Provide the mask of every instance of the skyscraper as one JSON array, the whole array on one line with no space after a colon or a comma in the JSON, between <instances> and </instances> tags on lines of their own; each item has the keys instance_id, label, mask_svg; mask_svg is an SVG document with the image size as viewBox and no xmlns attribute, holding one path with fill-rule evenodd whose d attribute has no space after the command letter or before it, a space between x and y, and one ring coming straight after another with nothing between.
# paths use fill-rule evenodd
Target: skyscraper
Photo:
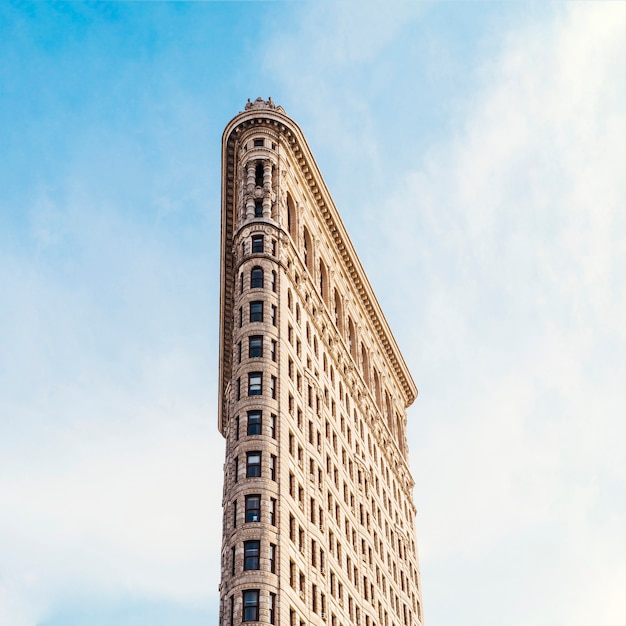
<instances>
[{"instance_id":1,"label":"skyscraper","mask_svg":"<svg viewBox=\"0 0 626 626\"><path fill-rule=\"evenodd\" d=\"M224 476L220 601L220 626L247 624L359 626L421 626L421 589L414 526L415 513L406 439L406 411L418 392L302 133L281 107L258 97L229 123L223 134L222 153L221 326L220 339L219 429L226 440Z\"/></svg>"}]
</instances>

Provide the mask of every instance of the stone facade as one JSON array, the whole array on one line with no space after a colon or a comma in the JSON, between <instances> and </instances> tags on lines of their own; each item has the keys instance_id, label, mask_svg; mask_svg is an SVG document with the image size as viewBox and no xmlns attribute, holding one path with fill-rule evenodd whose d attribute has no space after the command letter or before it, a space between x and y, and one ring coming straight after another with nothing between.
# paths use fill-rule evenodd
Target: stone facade
<instances>
[{"instance_id":1,"label":"stone facade","mask_svg":"<svg viewBox=\"0 0 626 626\"><path fill-rule=\"evenodd\" d=\"M303 135L281 107L259 98L229 123L223 134L221 307L219 429L226 440L224 474L220 625L256 624L342 626L418 626L422 625L421 590L414 525L416 510L412 500L413 481L407 464L406 410L418 393Z\"/></svg>"}]
</instances>

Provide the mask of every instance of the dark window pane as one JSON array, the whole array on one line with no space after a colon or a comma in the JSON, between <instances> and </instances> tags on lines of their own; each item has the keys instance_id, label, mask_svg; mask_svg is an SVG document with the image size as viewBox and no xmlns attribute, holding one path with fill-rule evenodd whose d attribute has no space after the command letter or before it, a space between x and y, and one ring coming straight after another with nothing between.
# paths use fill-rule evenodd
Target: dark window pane
<instances>
[{"instance_id":1,"label":"dark window pane","mask_svg":"<svg viewBox=\"0 0 626 626\"><path fill-rule=\"evenodd\" d=\"M263 269L259 267L254 267L251 272L251 280L250 284L251 288L263 288L263 277L264 279Z\"/></svg>"},{"instance_id":2,"label":"dark window pane","mask_svg":"<svg viewBox=\"0 0 626 626\"><path fill-rule=\"evenodd\" d=\"M258 621L259 595L259 590L247 590L243 592L243 621Z\"/></svg>"},{"instance_id":3,"label":"dark window pane","mask_svg":"<svg viewBox=\"0 0 626 626\"><path fill-rule=\"evenodd\" d=\"M245 519L246 523L255 522L260 521L261 496L257 494L246 496L245 501Z\"/></svg>"},{"instance_id":4,"label":"dark window pane","mask_svg":"<svg viewBox=\"0 0 626 626\"><path fill-rule=\"evenodd\" d=\"M263 322L263 301L255 301L250 303L250 322Z\"/></svg>"},{"instance_id":5,"label":"dark window pane","mask_svg":"<svg viewBox=\"0 0 626 626\"><path fill-rule=\"evenodd\" d=\"M263 336L250 336L249 341L249 358L263 357Z\"/></svg>"},{"instance_id":6,"label":"dark window pane","mask_svg":"<svg viewBox=\"0 0 626 626\"><path fill-rule=\"evenodd\" d=\"M253 477L261 477L261 452L257 451L252 452L247 452L247 468L246 475L248 478Z\"/></svg>"},{"instance_id":7,"label":"dark window pane","mask_svg":"<svg viewBox=\"0 0 626 626\"><path fill-rule=\"evenodd\" d=\"M260 541L255 540L253 541L248 541L244 542L244 570L259 570Z\"/></svg>"},{"instance_id":8,"label":"dark window pane","mask_svg":"<svg viewBox=\"0 0 626 626\"><path fill-rule=\"evenodd\" d=\"M252 236L252 253L260 253L264 252L264 239L263 235Z\"/></svg>"},{"instance_id":9,"label":"dark window pane","mask_svg":"<svg viewBox=\"0 0 626 626\"><path fill-rule=\"evenodd\" d=\"M248 416L247 435L260 435L262 431L262 411L248 411Z\"/></svg>"}]
</instances>

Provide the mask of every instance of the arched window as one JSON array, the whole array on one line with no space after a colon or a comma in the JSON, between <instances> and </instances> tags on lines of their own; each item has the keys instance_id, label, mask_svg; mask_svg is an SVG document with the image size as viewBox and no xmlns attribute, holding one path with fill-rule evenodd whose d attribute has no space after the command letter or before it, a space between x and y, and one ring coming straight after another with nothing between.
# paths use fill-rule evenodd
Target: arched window
<instances>
[{"instance_id":1,"label":"arched window","mask_svg":"<svg viewBox=\"0 0 626 626\"><path fill-rule=\"evenodd\" d=\"M299 304L296 303L295 313L296 315L296 322L299 323L300 323L300 309Z\"/></svg>"},{"instance_id":2,"label":"arched window","mask_svg":"<svg viewBox=\"0 0 626 626\"><path fill-rule=\"evenodd\" d=\"M263 288L263 268L256 266L251 270L250 285L251 288Z\"/></svg>"},{"instance_id":3,"label":"arched window","mask_svg":"<svg viewBox=\"0 0 626 626\"><path fill-rule=\"evenodd\" d=\"M366 346L361 342L361 365L363 376L365 382L368 387L370 383L369 366L369 361Z\"/></svg>"},{"instance_id":4,"label":"arched window","mask_svg":"<svg viewBox=\"0 0 626 626\"><path fill-rule=\"evenodd\" d=\"M263 162L259 160L256 162L255 171L255 187L263 187L264 173Z\"/></svg>"},{"instance_id":5,"label":"arched window","mask_svg":"<svg viewBox=\"0 0 626 626\"><path fill-rule=\"evenodd\" d=\"M341 297L336 288L334 291L334 307L335 323L339 332L343 334L343 309Z\"/></svg>"},{"instance_id":6,"label":"arched window","mask_svg":"<svg viewBox=\"0 0 626 626\"><path fill-rule=\"evenodd\" d=\"M355 362L357 358L357 345L355 327L353 322L350 316L348 318L348 338L349 350Z\"/></svg>"},{"instance_id":7,"label":"arched window","mask_svg":"<svg viewBox=\"0 0 626 626\"><path fill-rule=\"evenodd\" d=\"M295 232L296 234L296 217L295 206L291 194L287 191L287 223L288 231L294 242L296 239Z\"/></svg>"},{"instance_id":8,"label":"arched window","mask_svg":"<svg viewBox=\"0 0 626 626\"><path fill-rule=\"evenodd\" d=\"M327 268L323 260L320 258L319 267L319 288L320 294L324 302L328 307L328 275Z\"/></svg>"},{"instance_id":9,"label":"arched window","mask_svg":"<svg viewBox=\"0 0 626 626\"><path fill-rule=\"evenodd\" d=\"M314 273L313 254L313 250L312 241L308 230L305 226L303 229L303 250L305 266L306 266L312 277Z\"/></svg>"},{"instance_id":10,"label":"arched window","mask_svg":"<svg viewBox=\"0 0 626 626\"><path fill-rule=\"evenodd\" d=\"M373 372L374 386L374 393L376 402L379 408L381 408L381 394L380 381L377 369L375 367Z\"/></svg>"},{"instance_id":11,"label":"arched window","mask_svg":"<svg viewBox=\"0 0 626 626\"><path fill-rule=\"evenodd\" d=\"M390 397L387 391L385 391L385 401L386 417L389 429L392 434L395 434L394 414L392 410Z\"/></svg>"}]
</instances>

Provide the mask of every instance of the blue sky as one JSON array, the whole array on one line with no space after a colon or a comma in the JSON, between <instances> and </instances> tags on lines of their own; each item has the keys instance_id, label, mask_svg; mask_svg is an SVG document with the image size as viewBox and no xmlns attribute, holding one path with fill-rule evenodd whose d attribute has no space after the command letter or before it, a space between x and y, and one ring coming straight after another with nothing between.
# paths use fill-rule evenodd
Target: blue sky
<instances>
[{"instance_id":1,"label":"blue sky","mask_svg":"<svg viewBox=\"0 0 626 626\"><path fill-rule=\"evenodd\" d=\"M223 442L216 429L221 132L249 98L271 96L302 127L421 392L408 418L425 610L428 626L619 626L625 623L624 461L625 4L618 2L535 3L531 2L327 2L4 2L0 8L0 542L0 623L15 626L131 625L182 626L217 623Z\"/></svg>"}]
</instances>

